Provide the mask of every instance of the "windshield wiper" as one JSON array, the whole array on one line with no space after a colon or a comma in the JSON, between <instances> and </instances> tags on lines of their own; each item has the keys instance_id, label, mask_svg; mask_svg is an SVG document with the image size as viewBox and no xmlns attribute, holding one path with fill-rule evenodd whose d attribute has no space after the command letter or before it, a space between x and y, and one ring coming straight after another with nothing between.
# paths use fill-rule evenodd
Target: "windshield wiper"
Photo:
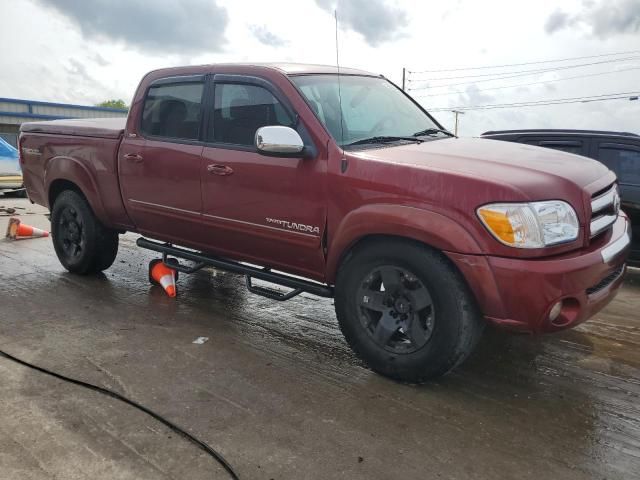
<instances>
[{"instance_id":1,"label":"windshield wiper","mask_svg":"<svg viewBox=\"0 0 640 480\"><path fill-rule=\"evenodd\" d=\"M452 133L446 130L438 128L428 128L415 133L414 132L413 136L416 137L441 133L445 134L451 137L455 137L456 136Z\"/></svg>"},{"instance_id":2,"label":"windshield wiper","mask_svg":"<svg viewBox=\"0 0 640 480\"><path fill-rule=\"evenodd\" d=\"M414 136L375 136L356 141L348 144L345 146L351 146L369 144L385 143L389 142L400 141L409 141L418 143L422 143L424 141L419 139Z\"/></svg>"}]
</instances>

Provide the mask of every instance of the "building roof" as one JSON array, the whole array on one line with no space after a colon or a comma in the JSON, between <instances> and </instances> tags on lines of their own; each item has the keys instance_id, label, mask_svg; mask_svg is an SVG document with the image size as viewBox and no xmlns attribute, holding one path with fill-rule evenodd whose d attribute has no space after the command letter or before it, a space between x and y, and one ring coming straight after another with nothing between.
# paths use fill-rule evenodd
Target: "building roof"
<instances>
[{"instance_id":1,"label":"building roof","mask_svg":"<svg viewBox=\"0 0 640 480\"><path fill-rule=\"evenodd\" d=\"M122 117L127 115L127 110L104 107L46 102L39 101L7 98L0 98L0 124L11 125L20 125L21 123L36 120L48 120L68 118Z\"/></svg>"}]
</instances>

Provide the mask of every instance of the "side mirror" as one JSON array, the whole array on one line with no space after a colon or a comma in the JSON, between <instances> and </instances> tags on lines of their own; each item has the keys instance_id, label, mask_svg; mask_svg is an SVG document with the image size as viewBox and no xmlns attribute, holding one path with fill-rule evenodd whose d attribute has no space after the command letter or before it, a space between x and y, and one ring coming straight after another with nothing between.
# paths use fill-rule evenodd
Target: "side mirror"
<instances>
[{"instance_id":1,"label":"side mirror","mask_svg":"<svg viewBox=\"0 0 640 480\"><path fill-rule=\"evenodd\" d=\"M285 126L265 126L258 129L255 136L255 144L259 152L268 155L296 156L296 154L301 154L304 148L304 144L299 134L292 128Z\"/></svg>"}]
</instances>

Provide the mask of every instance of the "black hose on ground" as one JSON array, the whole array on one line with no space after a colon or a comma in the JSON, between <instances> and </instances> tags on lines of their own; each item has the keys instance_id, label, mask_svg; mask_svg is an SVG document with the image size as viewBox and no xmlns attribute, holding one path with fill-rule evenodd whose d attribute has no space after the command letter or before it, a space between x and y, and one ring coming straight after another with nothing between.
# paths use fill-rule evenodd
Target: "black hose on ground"
<instances>
[{"instance_id":1,"label":"black hose on ground","mask_svg":"<svg viewBox=\"0 0 640 480\"><path fill-rule=\"evenodd\" d=\"M229 474L234 480L239 480L239 477L227 460L218 452L206 443L200 440L165 418L146 407L134 401L129 399L118 393L103 387L72 378L66 376L32 364L20 359L0 350L0 356L17 363L25 367L35 370L63 381L87 388L125 403L145 413L166 426L173 431L182 436L198 447L217 461Z\"/></svg>"}]
</instances>

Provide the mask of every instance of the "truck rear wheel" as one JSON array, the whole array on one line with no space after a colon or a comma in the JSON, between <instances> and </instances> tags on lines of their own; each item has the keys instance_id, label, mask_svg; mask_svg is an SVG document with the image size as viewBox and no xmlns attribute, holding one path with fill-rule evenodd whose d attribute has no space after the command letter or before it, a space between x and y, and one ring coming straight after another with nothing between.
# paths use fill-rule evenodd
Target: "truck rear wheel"
<instances>
[{"instance_id":1,"label":"truck rear wheel","mask_svg":"<svg viewBox=\"0 0 640 480\"><path fill-rule=\"evenodd\" d=\"M55 250L61 264L70 272L84 274L99 272L108 268L112 265L116 257L118 248L118 233L104 227L95 216L84 197L75 191L68 190L61 193L56 197L51 214L52 237Z\"/></svg>"},{"instance_id":2,"label":"truck rear wheel","mask_svg":"<svg viewBox=\"0 0 640 480\"><path fill-rule=\"evenodd\" d=\"M469 356L481 335L484 326L472 296L460 274L441 253L427 247L410 242L396 241L377 241L355 251L340 268L336 281L335 298L336 313L340 327L347 341L356 354L378 373L402 381L418 383L444 375Z\"/></svg>"}]
</instances>

